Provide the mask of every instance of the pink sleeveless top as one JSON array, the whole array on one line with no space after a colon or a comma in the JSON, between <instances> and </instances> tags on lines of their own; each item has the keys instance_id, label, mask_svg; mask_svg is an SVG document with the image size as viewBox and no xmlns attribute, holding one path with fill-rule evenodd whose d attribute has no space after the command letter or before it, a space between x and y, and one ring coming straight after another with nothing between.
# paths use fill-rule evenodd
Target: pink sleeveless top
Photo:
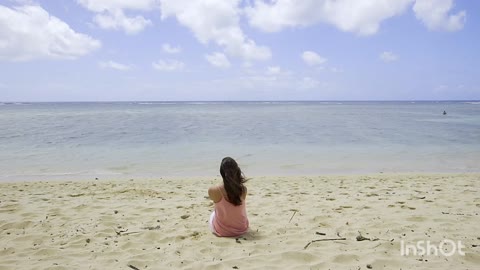
<instances>
[{"instance_id":1,"label":"pink sleeveless top","mask_svg":"<svg viewBox=\"0 0 480 270\"><path fill-rule=\"evenodd\" d=\"M242 200L242 205L236 206L226 200L222 194L222 198L219 202L215 203L215 215L212 223L216 234L219 236L224 236L228 237L233 236L238 236L243 234L247 232L249 225L249 223L246 212L246 204L245 200Z\"/></svg>"}]
</instances>

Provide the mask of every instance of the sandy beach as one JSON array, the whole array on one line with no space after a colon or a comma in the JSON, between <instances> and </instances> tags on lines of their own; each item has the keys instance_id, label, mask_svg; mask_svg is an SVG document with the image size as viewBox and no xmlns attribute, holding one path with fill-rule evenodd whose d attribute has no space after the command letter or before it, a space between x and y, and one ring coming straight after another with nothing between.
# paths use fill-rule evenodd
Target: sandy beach
<instances>
[{"instance_id":1,"label":"sandy beach","mask_svg":"<svg viewBox=\"0 0 480 270\"><path fill-rule=\"evenodd\" d=\"M478 269L480 262L480 181L480 174L376 174L374 175L279 177L254 177L248 183L247 209L250 222L250 232L240 238L218 238L209 232L207 222L213 207L207 196L207 187L220 182L220 178L203 178L106 181L101 179L84 181L52 181L1 183L0 208L0 269L414 269ZM464 244L464 256L457 253L451 256L401 255L402 243L414 245L418 241L429 241L436 246L446 238Z\"/></svg>"}]
</instances>

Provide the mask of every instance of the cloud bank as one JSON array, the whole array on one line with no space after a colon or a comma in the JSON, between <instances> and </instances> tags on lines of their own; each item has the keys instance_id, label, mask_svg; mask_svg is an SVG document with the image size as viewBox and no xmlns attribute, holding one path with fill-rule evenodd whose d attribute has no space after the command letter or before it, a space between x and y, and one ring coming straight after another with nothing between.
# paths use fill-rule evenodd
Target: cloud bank
<instances>
[{"instance_id":1,"label":"cloud bank","mask_svg":"<svg viewBox=\"0 0 480 270\"><path fill-rule=\"evenodd\" d=\"M453 5L453 0L339 0L304 0L300 1L284 0L271 1L255 0L245 8L246 15L251 26L266 32L277 32L286 28L305 27L321 23L330 24L343 31L355 33L359 35L372 35L378 32L381 24L385 20L403 14L413 3L413 10L417 18L423 22L429 29L453 31L462 29L465 22L466 12L462 11L449 16Z\"/></svg>"},{"instance_id":2,"label":"cloud bank","mask_svg":"<svg viewBox=\"0 0 480 270\"><path fill-rule=\"evenodd\" d=\"M47 59L75 59L81 56L88 54L101 47L101 42L85 34L75 32L70 26L56 17L52 16L40 6L32 5L10 8L0 5L0 60L19 61L25 61L42 58Z\"/></svg>"}]
</instances>

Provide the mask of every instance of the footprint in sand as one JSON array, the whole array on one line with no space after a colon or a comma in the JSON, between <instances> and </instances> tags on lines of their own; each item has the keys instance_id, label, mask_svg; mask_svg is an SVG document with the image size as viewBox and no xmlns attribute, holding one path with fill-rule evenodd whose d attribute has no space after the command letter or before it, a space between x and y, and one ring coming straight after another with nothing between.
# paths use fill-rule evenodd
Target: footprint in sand
<instances>
[{"instance_id":1,"label":"footprint in sand","mask_svg":"<svg viewBox=\"0 0 480 270\"><path fill-rule=\"evenodd\" d=\"M413 216L408 218L405 220L412 222L423 222L427 220L427 218L423 216Z\"/></svg>"},{"instance_id":2,"label":"footprint in sand","mask_svg":"<svg viewBox=\"0 0 480 270\"><path fill-rule=\"evenodd\" d=\"M340 254L342 255L338 255L334 256L332 261L336 263L345 264L349 263L350 262L354 262L359 261L359 257L357 255L349 254Z\"/></svg>"}]
</instances>

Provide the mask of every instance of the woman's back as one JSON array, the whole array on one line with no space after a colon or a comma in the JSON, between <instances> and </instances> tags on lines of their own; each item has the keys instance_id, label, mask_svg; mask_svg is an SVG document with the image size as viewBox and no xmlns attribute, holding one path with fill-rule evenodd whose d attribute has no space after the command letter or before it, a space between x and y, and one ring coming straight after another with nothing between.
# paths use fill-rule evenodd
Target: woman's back
<instances>
[{"instance_id":1,"label":"woman's back","mask_svg":"<svg viewBox=\"0 0 480 270\"><path fill-rule=\"evenodd\" d=\"M217 189L220 196L216 195L221 198L215 202L215 216L213 220L213 227L216 234L220 236L237 236L246 233L248 229L249 223L247 216L246 209L246 189L243 195L242 193L241 200L241 205L235 205L228 201L228 197L223 187L218 187Z\"/></svg>"}]
</instances>

